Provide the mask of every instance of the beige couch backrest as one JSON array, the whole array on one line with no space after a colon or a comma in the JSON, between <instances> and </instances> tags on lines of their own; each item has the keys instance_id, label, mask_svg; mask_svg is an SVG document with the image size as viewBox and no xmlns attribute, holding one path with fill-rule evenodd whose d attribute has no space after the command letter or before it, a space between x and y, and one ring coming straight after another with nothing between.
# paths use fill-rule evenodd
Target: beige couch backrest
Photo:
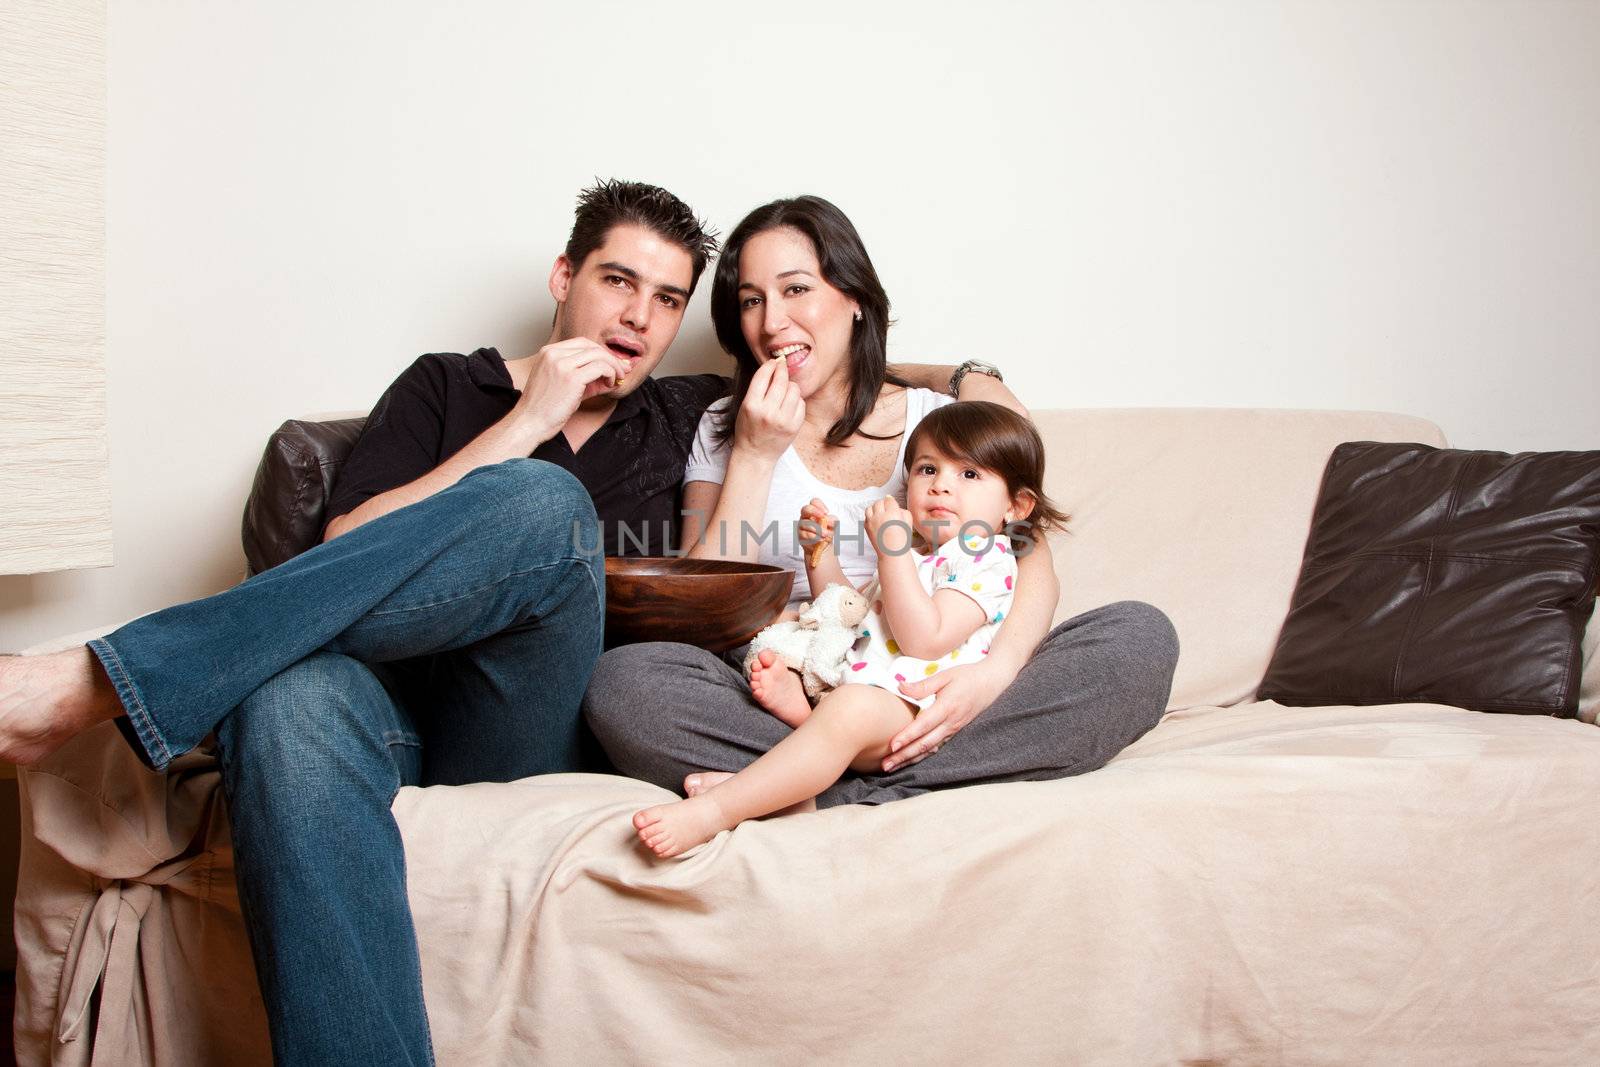
<instances>
[{"instance_id":1,"label":"beige couch backrest","mask_svg":"<svg viewBox=\"0 0 1600 1067\"><path fill-rule=\"evenodd\" d=\"M1377 413L1243 409L1038 410L1033 414L1049 448L1048 490L1073 516L1069 532L1052 538L1063 593L1054 621L1121 599L1143 599L1164 609L1178 628L1182 650L1169 710L1251 701L1271 655L1295 582L1323 467L1334 446L1346 440L1407 440L1443 446L1442 431L1421 418ZM1585 641L1579 717L1593 723L1600 712L1600 623L1591 623ZM40 644L28 652L54 651L103 634L105 626Z\"/></svg>"},{"instance_id":2,"label":"beige couch backrest","mask_svg":"<svg viewBox=\"0 0 1600 1067\"><path fill-rule=\"evenodd\" d=\"M1056 621L1102 604L1130 598L1162 607L1177 627L1182 651L1169 707L1224 706L1251 700L1268 663L1293 590L1322 473L1333 447L1348 440L1412 441L1443 446L1445 437L1435 425L1421 418L1379 413L1230 409L1041 410L1033 413L1048 450L1047 490L1072 516L1068 532L1051 539L1063 591Z\"/></svg>"}]
</instances>

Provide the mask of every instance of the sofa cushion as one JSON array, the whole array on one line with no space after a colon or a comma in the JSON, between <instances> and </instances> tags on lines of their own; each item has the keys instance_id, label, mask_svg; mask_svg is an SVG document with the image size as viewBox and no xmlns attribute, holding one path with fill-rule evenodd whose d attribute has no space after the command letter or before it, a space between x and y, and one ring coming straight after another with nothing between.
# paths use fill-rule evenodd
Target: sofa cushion
<instances>
[{"instance_id":1,"label":"sofa cushion","mask_svg":"<svg viewBox=\"0 0 1600 1067\"><path fill-rule=\"evenodd\" d=\"M1260 692L1261 698L1293 705L1439 703L1480 710L1573 716L1577 712L1583 630L1592 611L1600 560L1600 452L1506 453L1439 449L1424 445L1354 442L1337 447L1327 465L1294 597Z\"/></svg>"},{"instance_id":2,"label":"sofa cushion","mask_svg":"<svg viewBox=\"0 0 1600 1067\"><path fill-rule=\"evenodd\" d=\"M242 525L242 540L250 574L256 574L283 562L320 542L324 522L324 509L341 466L354 446L365 423L365 415L344 415L285 421L269 439L245 507Z\"/></svg>"},{"instance_id":3,"label":"sofa cushion","mask_svg":"<svg viewBox=\"0 0 1600 1067\"><path fill-rule=\"evenodd\" d=\"M631 779L552 774L505 785L401 789L392 806L403 837L426 994L439 1062L869 1062L1291 1063L1598 1062L1600 1029L1592 1024L1600 925L1592 922L1599 822L1586 802L1600 773L1600 732L1565 719L1483 715L1440 706L1298 709L1261 704L1175 713L1101 770L1056 782L979 785L896 802L747 822L682 858L662 863L637 846L631 815L672 795ZM907 1003L937 1014L938 1044L928 1045L928 1019ZM884 1049L917 1048L919 1057L884 1056Z\"/></svg>"},{"instance_id":4,"label":"sofa cushion","mask_svg":"<svg viewBox=\"0 0 1600 1067\"><path fill-rule=\"evenodd\" d=\"M1351 439L1445 442L1437 426L1416 417L1366 412L1200 409L1035 411L1035 419L1048 448L1047 491L1072 515L1068 530L1051 541L1062 593L1055 621L1122 598L1147 601L1163 609L1176 625L1182 647L1168 709L1231 705L1255 699L1293 590L1322 471L1334 446Z\"/></svg>"}]
</instances>

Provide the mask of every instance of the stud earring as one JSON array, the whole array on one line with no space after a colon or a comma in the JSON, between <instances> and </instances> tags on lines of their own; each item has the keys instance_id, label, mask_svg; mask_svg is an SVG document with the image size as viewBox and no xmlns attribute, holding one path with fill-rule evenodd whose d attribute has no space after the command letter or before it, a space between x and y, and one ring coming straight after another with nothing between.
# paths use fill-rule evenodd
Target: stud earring
<instances>
[{"instance_id":1,"label":"stud earring","mask_svg":"<svg viewBox=\"0 0 1600 1067\"><path fill-rule=\"evenodd\" d=\"M854 320L859 322L863 320L863 314L861 310L857 308L854 313Z\"/></svg>"}]
</instances>

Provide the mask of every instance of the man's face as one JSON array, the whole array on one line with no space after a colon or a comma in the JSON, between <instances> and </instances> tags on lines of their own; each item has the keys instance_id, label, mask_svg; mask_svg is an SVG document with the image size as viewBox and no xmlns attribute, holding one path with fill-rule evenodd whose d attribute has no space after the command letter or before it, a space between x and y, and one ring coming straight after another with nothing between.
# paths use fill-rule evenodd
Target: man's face
<instances>
[{"instance_id":1,"label":"man's face","mask_svg":"<svg viewBox=\"0 0 1600 1067\"><path fill-rule=\"evenodd\" d=\"M693 268L691 253L642 226L623 223L612 227L602 243L576 266L559 256L550 275L550 291L558 304L553 341L582 337L591 339L625 360L629 368L624 382L596 398L618 399L639 387L663 357L679 329L689 297Z\"/></svg>"}]
</instances>

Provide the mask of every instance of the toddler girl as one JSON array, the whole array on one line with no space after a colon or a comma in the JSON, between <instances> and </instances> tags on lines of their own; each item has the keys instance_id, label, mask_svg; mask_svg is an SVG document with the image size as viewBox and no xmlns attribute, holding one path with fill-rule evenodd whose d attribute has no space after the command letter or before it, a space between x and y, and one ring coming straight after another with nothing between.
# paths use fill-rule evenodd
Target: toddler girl
<instances>
[{"instance_id":1,"label":"toddler girl","mask_svg":"<svg viewBox=\"0 0 1600 1067\"><path fill-rule=\"evenodd\" d=\"M1029 420L997 404L964 401L931 411L916 427L906 448L907 507L888 497L869 507L863 525L878 556L878 574L861 588L872 606L847 662L848 683L822 696L812 709L799 678L770 652L762 652L750 683L759 704L796 729L773 749L736 774L699 773L700 789L684 800L639 811L633 820L640 839L661 857L674 856L747 819L782 811L814 810L814 798L850 768L866 774L878 769L891 741L934 696L915 701L902 695L898 686L981 658L1009 608L1017 571L1013 553L1032 544L1013 524L1031 531L1059 526L1064 519L1043 492L1044 447ZM822 500L814 500L802 510L801 536L811 590L847 583L836 557L825 551L835 524Z\"/></svg>"}]
</instances>

